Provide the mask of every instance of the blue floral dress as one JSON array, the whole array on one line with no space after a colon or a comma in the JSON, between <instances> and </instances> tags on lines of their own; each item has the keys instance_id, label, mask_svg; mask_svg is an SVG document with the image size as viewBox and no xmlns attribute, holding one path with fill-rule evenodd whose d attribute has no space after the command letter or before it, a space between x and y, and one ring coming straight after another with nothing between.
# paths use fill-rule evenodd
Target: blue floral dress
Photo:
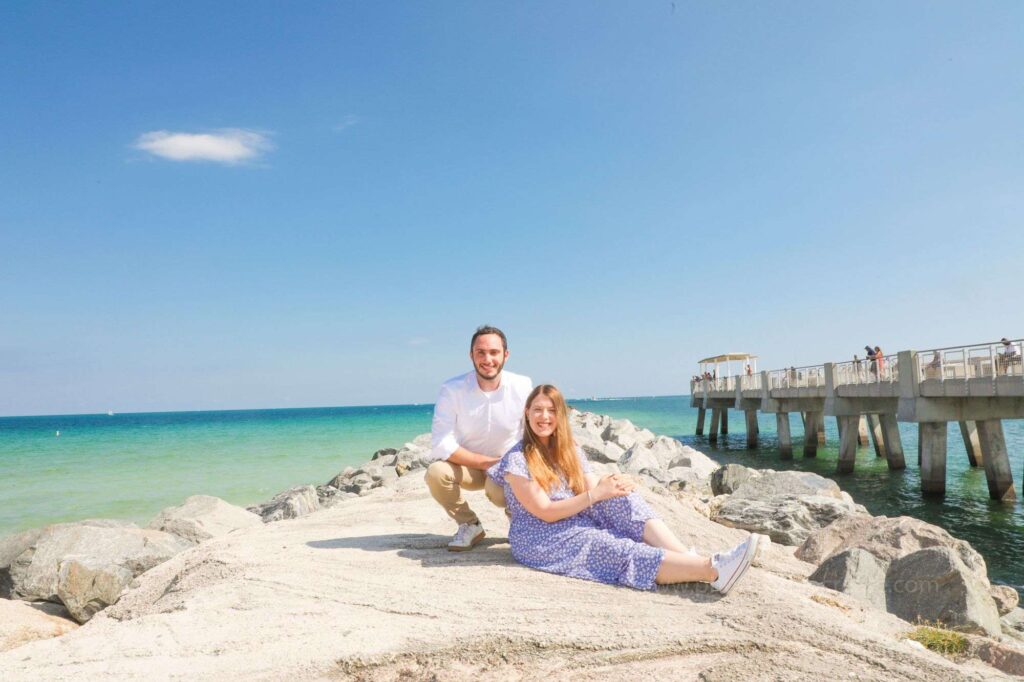
<instances>
[{"instance_id":1,"label":"blue floral dress","mask_svg":"<svg viewBox=\"0 0 1024 682\"><path fill-rule=\"evenodd\" d=\"M570 517L551 523L546 522L530 514L517 499L505 477L509 474L531 479L520 442L507 452L487 473L497 483L503 486L507 507L511 515L509 538L513 557L522 564L543 571L610 584L626 585L638 589L651 590L655 588L655 578L664 556L664 550L645 544L642 537L646 521L657 517L647 503L636 493L595 503L592 507ZM575 496L564 480L549 496L553 502ZM586 457L577 449L585 473L593 473Z\"/></svg>"}]
</instances>

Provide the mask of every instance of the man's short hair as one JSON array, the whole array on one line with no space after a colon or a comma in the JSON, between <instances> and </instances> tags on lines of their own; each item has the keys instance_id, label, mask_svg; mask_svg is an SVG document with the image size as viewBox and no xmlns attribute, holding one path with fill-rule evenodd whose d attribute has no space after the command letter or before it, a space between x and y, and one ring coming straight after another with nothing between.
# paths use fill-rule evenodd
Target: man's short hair
<instances>
[{"instance_id":1,"label":"man's short hair","mask_svg":"<svg viewBox=\"0 0 1024 682\"><path fill-rule=\"evenodd\" d=\"M470 350L472 351L474 344L478 337L489 334L496 334L502 341L503 351L507 351L508 347L506 335L498 328L488 325L484 325L477 328L471 339L471 343Z\"/></svg>"}]
</instances>

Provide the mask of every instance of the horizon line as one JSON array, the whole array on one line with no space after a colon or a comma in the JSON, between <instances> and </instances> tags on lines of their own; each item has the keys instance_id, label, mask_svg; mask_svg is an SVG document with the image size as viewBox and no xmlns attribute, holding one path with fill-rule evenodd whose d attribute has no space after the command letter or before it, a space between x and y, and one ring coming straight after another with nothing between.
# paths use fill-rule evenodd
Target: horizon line
<instances>
[{"instance_id":1,"label":"horizon line","mask_svg":"<svg viewBox=\"0 0 1024 682\"><path fill-rule=\"evenodd\" d=\"M405 407L435 405L431 402L418 403L372 404L338 405L320 405L276 407L231 408L188 410L130 411L116 412L109 416L126 415L150 415L173 414L233 412L275 411L325 409L383 407ZM689 394L665 394L658 395L615 396L589 397L578 397L566 398L567 402L576 402L662 398L678 398L689 397ZM107 416L110 411L80 413L47 413L12 415L0 415L0 420L7 419L62 417Z\"/></svg>"}]
</instances>

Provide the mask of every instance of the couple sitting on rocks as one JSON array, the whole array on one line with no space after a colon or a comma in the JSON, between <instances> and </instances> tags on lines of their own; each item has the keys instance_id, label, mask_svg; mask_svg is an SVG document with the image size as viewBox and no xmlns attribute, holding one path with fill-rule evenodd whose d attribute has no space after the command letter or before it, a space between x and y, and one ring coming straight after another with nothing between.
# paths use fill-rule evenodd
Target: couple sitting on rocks
<instances>
[{"instance_id":1,"label":"couple sitting on rocks","mask_svg":"<svg viewBox=\"0 0 1024 682\"><path fill-rule=\"evenodd\" d=\"M509 355L505 333L495 327L483 326L472 335L470 355L475 370L443 383L436 403L432 427L432 455L436 461L427 469L426 480L432 495L459 527L448 547L450 551L470 551L485 535L479 520L463 497L462 490L484 490L491 503L504 508L510 520L509 541L514 559L530 567L557 574L643 589L654 589L656 585L703 582L725 595L743 575L767 537L753 534L733 548L706 558L685 547L635 490L635 483L623 474L596 476L582 451L574 442L565 399L558 389L546 383L533 388L530 378L502 370Z\"/></svg>"}]
</instances>

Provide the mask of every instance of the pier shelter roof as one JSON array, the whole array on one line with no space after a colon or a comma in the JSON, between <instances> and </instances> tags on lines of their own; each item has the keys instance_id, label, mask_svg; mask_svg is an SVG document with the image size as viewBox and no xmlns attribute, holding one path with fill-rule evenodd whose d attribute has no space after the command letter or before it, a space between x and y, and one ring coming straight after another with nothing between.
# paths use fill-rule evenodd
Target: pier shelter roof
<instances>
[{"instance_id":1,"label":"pier shelter roof","mask_svg":"<svg viewBox=\"0 0 1024 682\"><path fill-rule=\"evenodd\" d=\"M714 356L700 360L698 364L716 364L731 361L740 361L750 359L756 359L757 356L746 353L727 353L715 356Z\"/></svg>"}]
</instances>

